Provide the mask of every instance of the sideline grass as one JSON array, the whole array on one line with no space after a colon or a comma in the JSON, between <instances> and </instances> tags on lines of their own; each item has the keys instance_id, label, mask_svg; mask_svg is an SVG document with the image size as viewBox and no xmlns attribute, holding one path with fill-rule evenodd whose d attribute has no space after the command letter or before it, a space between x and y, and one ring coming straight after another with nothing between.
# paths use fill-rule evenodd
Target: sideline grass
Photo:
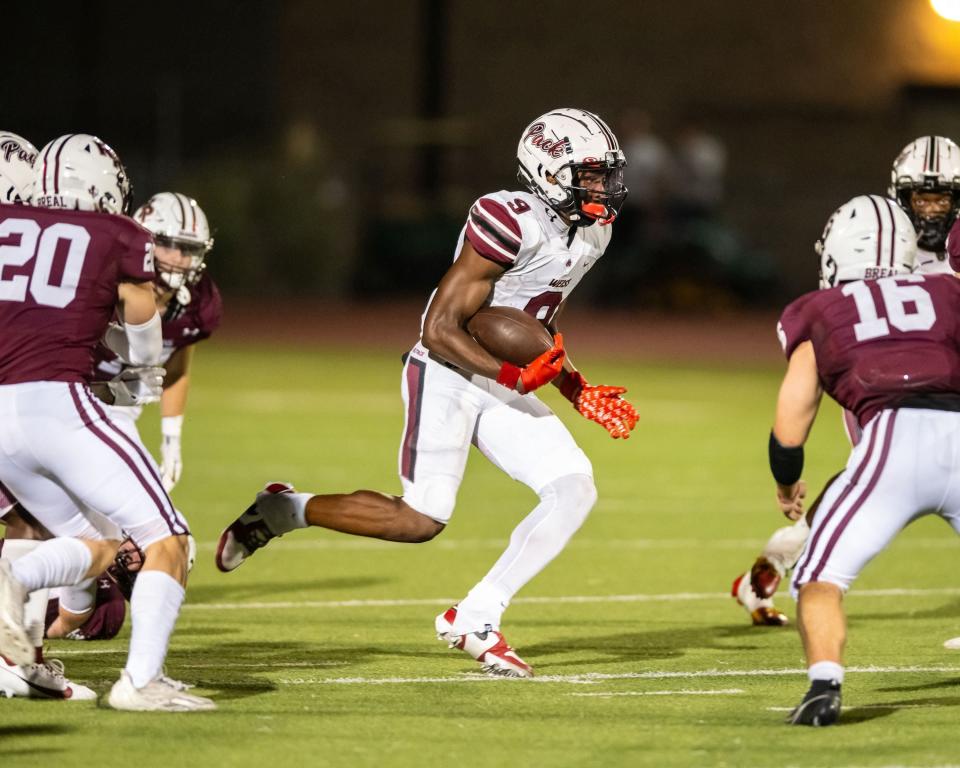
<instances>
[{"instance_id":1,"label":"sideline grass","mask_svg":"<svg viewBox=\"0 0 960 768\"><path fill-rule=\"evenodd\" d=\"M388 544L308 530L278 540L232 575L215 572L211 550L220 528L242 510L265 479L289 479L307 491L398 490L395 466L401 419L398 360L388 355L214 346L200 350L185 433L185 475L175 494L202 546L169 660L169 671L217 697L219 712L199 715L134 715L78 704L0 700L0 762L4 767L81 760L104 766L216 765L407 766L447 763L570 766L613 764L664 766L942 765L957 761L955 720L960 698L960 656L941 649L941 641L960 632L960 593L948 591L958 550L951 531L939 521L922 520L870 565L848 600L850 621L849 674L843 727L818 731L782 727L783 713L806 689L799 643L793 629L753 629L725 591L781 520L773 508L764 452L780 369L609 364L577 359L592 381L625 384L642 418L629 442L610 441L603 430L579 417L551 392L546 394L594 462L601 501L568 550L525 590L506 616L505 633L544 681L476 681L474 663L433 639L432 620L448 599L461 597L497 557L510 530L534 503L534 496L473 453L452 524L436 542L417 546ZM94 644L52 643L51 656L62 654L71 676L106 691L122 663L127 634L115 641ZM836 407L825 405L808 450L807 480L813 488L843 464L847 453ZM157 444L156 412L145 414L143 431L150 448ZM602 601L614 595L659 595L657 600ZM917 590L909 596L874 594L895 587ZM792 617L793 602L781 594L778 601ZM236 603L256 605L249 610L217 607Z\"/></svg>"}]
</instances>

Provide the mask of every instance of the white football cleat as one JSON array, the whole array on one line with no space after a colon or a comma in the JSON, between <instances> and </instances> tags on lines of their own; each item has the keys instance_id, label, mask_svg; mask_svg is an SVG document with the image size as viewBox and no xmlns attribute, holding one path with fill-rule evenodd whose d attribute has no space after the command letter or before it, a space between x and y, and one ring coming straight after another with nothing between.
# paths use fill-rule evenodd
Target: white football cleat
<instances>
[{"instance_id":1,"label":"white football cleat","mask_svg":"<svg viewBox=\"0 0 960 768\"><path fill-rule=\"evenodd\" d=\"M64 675L64 667L62 662L54 658L22 666L12 664L0 655L0 695L11 698L15 697L75 701L93 701L97 699L96 692L87 687L69 680Z\"/></svg>"},{"instance_id":2,"label":"white football cleat","mask_svg":"<svg viewBox=\"0 0 960 768\"><path fill-rule=\"evenodd\" d=\"M960 650L960 637L955 637L948 640L943 643L943 647L950 650Z\"/></svg>"},{"instance_id":3,"label":"white football cleat","mask_svg":"<svg viewBox=\"0 0 960 768\"><path fill-rule=\"evenodd\" d=\"M220 534L216 555L216 567L223 572L229 572L237 568L258 549L264 546L273 538L290 530L269 511L264 511L259 508L259 501L265 497L276 494L291 494L296 492L290 483L272 482L267 484L263 490L257 493L254 503Z\"/></svg>"},{"instance_id":4,"label":"white football cleat","mask_svg":"<svg viewBox=\"0 0 960 768\"><path fill-rule=\"evenodd\" d=\"M27 595L25 589L12 575L9 561L0 559L0 653L16 665L25 666L35 662L35 649L26 632L24 625L23 610Z\"/></svg>"},{"instance_id":5,"label":"white football cleat","mask_svg":"<svg viewBox=\"0 0 960 768\"><path fill-rule=\"evenodd\" d=\"M211 711L217 708L215 703L210 699L185 692L186 685L161 675L139 689L134 686L127 672L123 671L118 681L113 685L108 698L108 704L113 709L129 711L153 711L176 712Z\"/></svg>"},{"instance_id":6,"label":"white football cleat","mask_svg":"<svg viewBox=\"0 0 960 768\"><path fill-rule=\"evenodd\" d=\"M477 631L457 636L453 632L453 623L457 614L457 605L436 616L435 625L438 639L447 643L448 647L462 650L480 663L483 671L489 675L514 678L532 678L534 674L531 666L521 659L499 631L494 630L488 625L484 631Z\"/></svg>"}]
</instances>

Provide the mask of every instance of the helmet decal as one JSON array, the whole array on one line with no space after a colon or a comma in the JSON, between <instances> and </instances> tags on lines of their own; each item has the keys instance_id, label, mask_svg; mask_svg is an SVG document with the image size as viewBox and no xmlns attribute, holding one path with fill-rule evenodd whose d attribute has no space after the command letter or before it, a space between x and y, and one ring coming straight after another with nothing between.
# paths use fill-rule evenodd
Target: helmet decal
<instances>
[{"instance_id":1,"label":"helmet decal","mask_svg":"<svg viewBox=\"0 0 960 768\"><path fill-rule=\"evenodd\" d=\"M600 118L584 110L564 108L553 110L537 118L524 130L517 148L518 178L522 184L568 223L584 226L597 222L601 225L608 224L616 218L627 192L622 180L626 160L612 132Z\"/></svg>"},{"instance_id":2,"label":"helmet decal","mask_svg":"<svg viewBox=\"0 0 960 768\"><path fill-rule=\"evenodd\" d=\"M568 138L555 140L547 139L544 135L545 123L539 122L530 126L526 137L531 145L546 153L554 158L559 158L563 156L565 152L569 153L572 152Z\"/></svg>"},{"instance_id":3,"label":"helmet decal","mask_svg":"<svg viewBox=\"0 0 960 768\"><path fill-rule=\"evenodd\" d=\"M35 146L22 137L10 132L0 131L0 202L29 204L32 200L34 187L34 169L39 153Z\"/></svg>"}]
</instances>

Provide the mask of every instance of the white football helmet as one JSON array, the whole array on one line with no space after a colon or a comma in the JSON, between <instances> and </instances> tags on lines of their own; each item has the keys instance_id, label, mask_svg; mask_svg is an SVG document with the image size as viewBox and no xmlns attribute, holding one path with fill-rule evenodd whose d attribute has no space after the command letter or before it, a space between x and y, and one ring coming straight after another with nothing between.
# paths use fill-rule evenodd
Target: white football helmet
<instances>
[{"instance_id":1,"label":"white football helmet","mask_svg":"<svg viewBox=\"0 0 960 768\"><path fill-rule=\"evenodd\" d=\"M960 209L960 146L948 138L940 136L924 136L913 141L903 149L893 164L888 195L897 200L910 217L917 232L920 247L932 251L940 251L944 249L947 234ZM914 191L927 192L949 193L953 201L947 216L921 217L914 211L911 198Z\"/></svg>"},{"instance_id":2,"label":"white football helmet","mask_svg":"<svg viewBox=\"0 0 960 768\"><path fill-rule=\"evenodd\" d=\"M875 195L862 195L854 198L837 209L829 219L815 249L820 257L820 288L825 289L853 280L876 279L893 275L909 273L913 270L917 253L916 233L908 216L893 200Z\"/></svg>"},{"instance_id":3,"label":"white football helmet","mask_svg":"<svg viewBox=\"0 0 960 768\"><path fill-rule=\"evenodd\" d=\"M154 195L134 213L133 218L154 234L156 244L163 247L179 249L182 255L189 260L189 266L175 265L165 261L160 253L157 254L157 273L161 282L171 289L176 290L195 284L200 277L205 266L204 261L213 244L207 217L195 200L180 193L162 192Z\"/></svg>"},{"instance_id":4,"label":"white football helmet","mask_svg":"<svg viewBox=\"0 0 960 768\"><path fill-rule=\"evenodd\" d=\"M36 147L20 136L10 132L0 131L0 202L29 204L32 198L34 181L34 163L38 154Z\"/></svg>"},{"instance_id":5,"label":"white football helmet","mask_svg":"<svg viewBox=\"0 0 960 768\"><path fill-rule=\"evenodd\" d=\"M41 150L35 166L34 187L34 204L38 206L112 213L128 213L131 193L131 185L125 169L114 150L97 137L87 134L68 134L51 141Z\"/></svg>"},{"instance_id":6,"label":"white football helmet","mask_svg":"<svg viewBox=\"0 0 960 768\"><path fill-rule=\"evenodd\" d=\"M538 117L525 129L518 146L517 154L519 165L518 178L524 186L569 222L585 226L597 221L602 225L611 223L616 217L627 193L623 180L623 170L626 165L625 157L613 132L599 117L585 110L563 108L553 110ZM603 184L585 186L581 174L585 172L597 173Z\"/></svg>"}]
</instances>

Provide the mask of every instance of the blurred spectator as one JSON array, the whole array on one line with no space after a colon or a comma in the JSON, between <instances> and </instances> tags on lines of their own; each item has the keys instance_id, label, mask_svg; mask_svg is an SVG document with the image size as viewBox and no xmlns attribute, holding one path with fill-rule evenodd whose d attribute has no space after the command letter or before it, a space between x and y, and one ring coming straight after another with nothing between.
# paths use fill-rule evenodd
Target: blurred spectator
<instances>
[{"instance_id":1,"label":"blurred spectator","mask_svg":"<svg viewBox=\"0 0 960 768\"><path fill-rule=\"evenodd\" d=\"M628 189L628 195L620 216L615 224L613 240L604 258L603 283L584 292L589 296L593 293L599 293L605 303L634 303L636 287L650 269L651 264L667 235L667 226L664 207L673 163L668 145L653 130L653 117L642 108L632 107L625 110L615 128L624 138L622 146L627 162L624 181Z\"/></svg>"},{"instance_id":2,"label":"blurred spectator","mask_svg":"<svg viewBox=\"0 0 960 768\"><path fill-rule=\"evenodd\" d=\"M722 200L727 158L727 152L723 143L693 120L689 120L681 126L676 139L675 158L675 172L671 177L673 185L671 199L673 206L682 219L710 217L715 214Z\"/></svg>"},{"instance_id":3,"label":"blurred spectator","mask_svg":"<svg viewBox=\"0 0 960 768\"><path fill-rule=\"evenodd\" d=\"M625 172L625 182L629 190L627 205L644 215L656 208L662 203L666 183L670 174L671 158L668 147L653 131L653 123L650 113L637 108L630 108L623 115L621 129L626 138L623 148L627 161Z\"/></svg>"}]
</instances>

